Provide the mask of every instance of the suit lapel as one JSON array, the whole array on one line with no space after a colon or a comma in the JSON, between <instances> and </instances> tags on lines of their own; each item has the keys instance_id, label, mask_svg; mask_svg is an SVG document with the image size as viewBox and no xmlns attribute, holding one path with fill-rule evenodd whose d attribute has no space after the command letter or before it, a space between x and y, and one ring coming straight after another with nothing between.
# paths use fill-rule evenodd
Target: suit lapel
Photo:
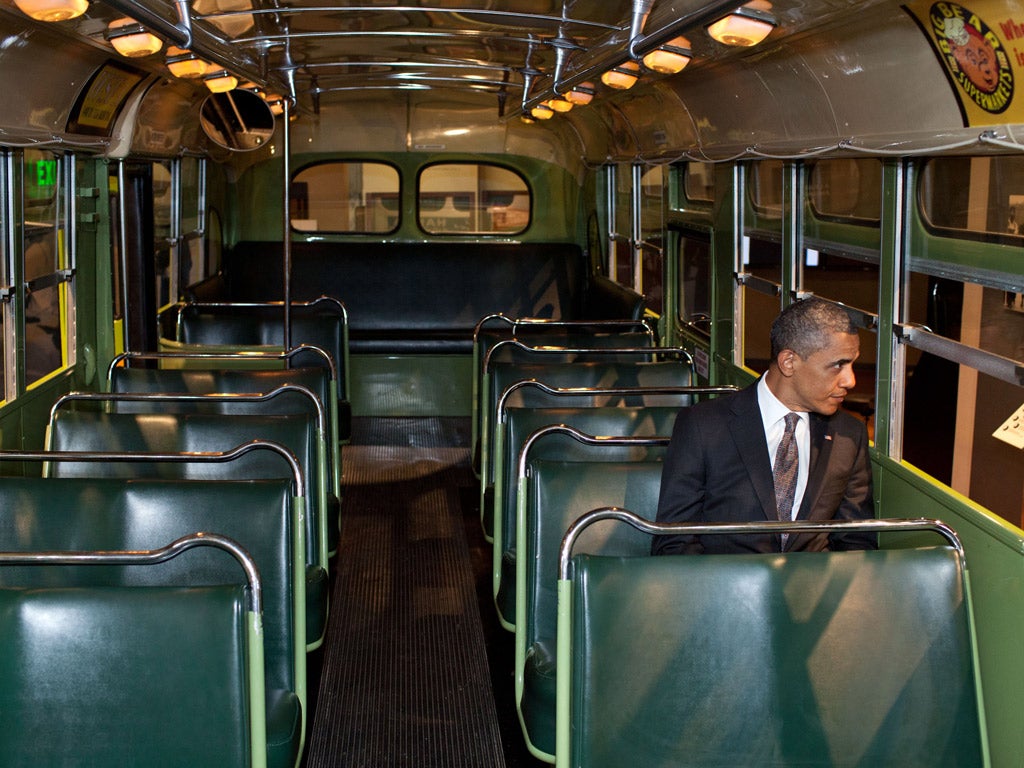
<instances>
[{"instance_id":1,"label":"suit lapel","mask_svg":"<svg viewBox=\"0 0 1024 768\"><path fill-rule=\"evenodd\" d=\"M730 425L730 431L738 453L746 469L766 518L772 520L777 519L777 513L772 473L763 426L757 399L756 385L752 385L733 396L732 418Z\"/></svg>"},{"instance_id":2,"label":"suit lapel","mask_svg":"<svg viewBox=\"0 0 1024 768\"><path fill-rule=\"evenodd\" d=\"M807 484L797 519L809 519L819 496L826 473L833 443L831 432L831 420L811 412L810 417L810 458Z\"/></svg>"}]
</instances>

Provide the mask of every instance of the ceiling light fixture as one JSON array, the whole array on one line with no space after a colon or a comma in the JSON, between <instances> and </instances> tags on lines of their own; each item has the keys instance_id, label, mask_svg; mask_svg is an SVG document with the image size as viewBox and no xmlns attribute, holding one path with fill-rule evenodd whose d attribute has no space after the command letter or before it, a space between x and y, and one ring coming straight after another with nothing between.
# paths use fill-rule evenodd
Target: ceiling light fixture
<instances>
[{"instance_id":1,"label":"ceiling light fixture","mask_svg":"<svg viewBox=\"0 0 1024 768\"><path fill-rule=\"evenodd\" d=\"M771 12L772 4L767 0L753 0L736 9L730 14L707 27L708 34L720 43L731 46L750 47L763 41L775 27L775 19Z\"/></svg>"},{"instance_id":2,"label":"ceiling light fixture","mask_svg":"<svg viewBox=\"0 0 1024 768\"><path fill-rule=\"evenodd\" d=\"M556 96L542 103L544 103L556 112L563 113L569 112L574 106L572 102L561 96Z\"/></svg>"},{"instance_id":3,"label":"ceiling light fixture","mask_svg":"<svg viewBox=\"0 0 1024 768\"><path fill-rule=\"evenodd\" d=\"M666 44L644 55L642 61L645 67L655 72L663 74L675 74L682 70L689 62L692 57L689 40L684 37L677 37Z\"/></svg>"},{"instance_id":4,"label":"ceiling light fixture","mask_svg":"<svg viewBox=\"0 0 1024 768\"><path fill-rule=\"evenodd\" d=\"M535 106L531 109L530 113L533 118L540 120L550 120L554 115L554 110L546 104L542 103Z\"/></svg>"},{"instance_id":5,"label":"ceiling light fixture","mask_svg":"<svg viewBox=\"0 0 1024 768\"><path fill-rule=\"evenodd\" d=\"M221 93L233 90L238 85L238 78L226 70L217 70L204 76L203 80L208 89L214 93Z\"/></svg>"},{"instance_id":6,"label":"ceiling light fixture","mask_svg":"<svg viewBox=\"0 0 1024 768\"><path fill-rule=\"evenodd\" d=\"M117 52L126 57L137 58L151 55L159 51L163 44L161 40L150 32L140 23L128 17L122 17L109 23L105 36Z\"/></svg>"},{"instance_id":7,"label":"ceiling light fixture","mask_svg":"<svg viewBox=\"0 0 1024 768\"><path fill-rule=\"evenodd\" d=\"M568 92L564 94L564 98L574 104L583 106L590 103L595 95L595 89L593 83L589 82L585 82L575 86Z\"/></svg>"},{"instance_id":8,"label":"ceiling light fixture","mask_svg":"<svg viewBox=\"0 0 1024 768\"><path fill-rule=\"evenodd\" d=\"M608 86L620 90L625 90L630 88L635 84L639 77L640 71L639 64L634 61L626 61L601 75L601 81Z\"/></svg>"},{"instance_id":9,"label":"ceiling light fixture","mask_svg":"<svg viewBox=\"0 0 1024 768\"><path fill-rule=\"evenodd\" d=\"M88 0L14 0L17 7L24 13L34 19L46 22L56 22L68 20L82 15L88 7Z\"/></svg>"},{"instance_id":10,"label":"ceiling light fixture","mask_svg":"<svg viewBox=\"0 0 1024 768\"><path fill-rule=\"evenodd\" d=\"M199 78L206 74L211 66L189 50L173 46L167 48L167 57L165 62L170 72L176 77L186 79L194 79Z\"/></svg>"}]
</instances>

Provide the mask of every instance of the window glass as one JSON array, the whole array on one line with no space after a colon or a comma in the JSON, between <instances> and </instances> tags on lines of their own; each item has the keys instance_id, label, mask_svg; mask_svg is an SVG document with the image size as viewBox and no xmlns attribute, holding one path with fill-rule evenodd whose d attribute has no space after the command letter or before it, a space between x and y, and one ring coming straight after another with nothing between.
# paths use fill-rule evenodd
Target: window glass
<instances>
[{"instance_id":1,"label":"window glass","mask_svg":"<svg viewBox=\"0 0 1024 768\"><path fill-rule=\"evenodd\" d=\"M745 238L742 257L744 273L759 277L761 281L743 285L741 290L743 327L743 347L742 364L759 373L766 371L770 355L767 329L781 309L781 299L777 289L781 286L781 247L778 243L757 238Z\"/></svg>"},{"instance_id":2,"label":"window glass","mask_svg":"<svg viewBox=\"0 0 1024 768\"><path fill-rule=\"evenodd\" d=\"M642 243L642 285L638 287L645 296L647 307L660 315L663 311L664 299L664 276L663 196L664 168L660 165L645 169L641 176L640 187L641 197L640 236Z\"/></svg>"},{"instance_id":3,"label":"window glass","mask_svg":"<svg viewBox=\"0 0 1024 768\"><path fill-rule=\"evenodd\" d=\"M632 185L631 170L628 165L610 166L610 172L614 173L615 195L613 217L613 243L615 259L615 273L612 277L621 284L632 287L634 274L633 251L630 243L632 203Z\"/></svg>"},{"instance_id":4,"label":"window glass","mask_svg":"<svg viewBox=\"0 0 1024 768\"><path fill-rule=\"evenodd\" d=\"M714 202L714 164L692 161L685 164L684 179L684 195L687 200L703 202Z\"/></svg>"},{"instance_id":5,"label":"window glass","mask_svg":"<svg viewBox=\"0 0 1024 768\"><path fill-rule=\"evenodd\" d=\"M706 337L710 337L711 277L711 247L710 240L707 236L678 233L678 251L680 262L678 273L679 279L679 320L695 331Z\"/></svg>"},{"instance_id":6,"label":"window glass","mask_svg":"<svg viewBox=\"0 0 1024 768\"><path fill-rule=\"evenodd\" d=\"M201 227L201 209L203 194L201 179L200 159L193 157L183 157L180 161L181 193L181 219L180 232L185 235L199 231Z\"/></svg>"},{"instance_id":7,"label":"window glass","mask_svg":"<svg viewBox=\"0 0 1024 768\"><path fill-rule=\"evenodd\" d=\"M779 297L759 292L744 286L742 294L743 308L743 355L742 364L759 374L766 372L770 359L770 342L768 328L781 309L781 302Z\"/></svg>"},{"instance_id":8,"label":"window glass","mask_svg":"<svg viewBox=\"0 0 1024 768\"><path fill-rule=\"evenodd\" d=\"M24 261L25 305L24 320L26 384L30 384L61 367L63 363L63 351L61 301L61 284L64 278L60 273L64 263L65 232L64 227L64 175L61 159L49 152L29 149L23 155L25 233L24 238Z\"/></svg>"},{"instance_id":9,"label":"window glass","mask_svg":"<svg viewBox=\"0 0 1024 768\"><path fill-rule=\"evenodd\" d=\"M323 162L303 168L293 178L290 191L290 212L292 229L305 232L378 233L393 232L399 225L399 175L396 169L382 162Z\"/></svg>"},{"instance_id":10,"label":"window glass","mask_svg":"<svg viewBox=\"0 0 1024 768\"><path fill-rule=\"evenodd\" d=\"M207 276L211 276L216 274L221 270L223 247L223 237L220 213L215 209L210 209L205 236L205 256L207 264L206 269Z\"/></svg>"},{"instance_id":11,"label":"window glass","mask_svg":"<svg viewBox=\"0 0 1024 768\"><path fill-rule=\"evenodd\" d=\"M812 208L820 217L862 221L868 223L878 223L881 213L881 181L882 165L877 159L861 158L846 158L816 161L812 166L808 182L808 194Z\"/></svg>"},{"instance_id":12,"label":"window glass","mask_svg":"<svg viewBox=\"0 0 1024 768\"><path fill-rule=\"evenodd\" d=\"M1024 401L1024 390L945 357L908 347L906 358L906 385L902 458L1020 527L1024 498L1024 452L998 438L1000 427ZM940 336L1014 360L1018 365L1024 365L1024 308L1018 295L972 283L917 273L910 274L908 293L910 321L920 322Z\"/></svg>"},{"instance_id":13,"label":"window glass","mask_svg":"<svg viewBox=\"0 0 1024 768\"><path fill-rule=\"evenodd\" d=\"M975 238L996 239L1022 244L1024 236L1024 156L996 156L992 157L947 157L930 159L924 166L919 186L920 203L925 222L935 228L958 230Z\"/></svg>"},{"instance_id":14,"label":"window glass","mask_svg":"<svg viewBox=\"0 0 1024 768\"><path fill-rule=\"evenodd\" d=\"M823 251L809 250L804 253L803 280L802 289L831 300L877 315L879 294L879 267L877 262L864 261L848 258Z\"/></svg>"},{"instance_id":15,"label":"window glass","mask_svg":"<svg viewBox=\"0 0 1024 768\"><path fill-rule=\"evenodd\" d=\"M9 371L13 373L13 362L7 360L7 339L8 335L7 330L13 323L13 307L11 301L5 301L0 304L0 400L5 400L14 393L8 393ZM10 295L14 295L13 284L12 265L7 245L7 238L0 237L0 285L10 291ZM0 199L7 199L10 181L7 173L1 173L0 178ZM0 232L8 232L11 225L7 218L7 206L0 206ZM7 154L0 151L0 157L6 167Z\"/></svg>"},{"instance_id":16,"label":"window glass","mask_svg":"<svg viewBox=\"0 0 1024 768\"><path fill-rule=\"evenodd\" d=\"M177 299L178 289L172 268L176 249L173 229L174 190L171 161L153 162L152 172L154 231L155 286L157 307L163 308Z\"/></svg>"},{"instance_id":17,"label":"window glass","mask_svg":"<svg viewBox=\"0 0 1024 768\"><path fill-rule=\"evenodd\" d=\"M750 191L751 201L754 207L759 213L772 217L781 217L783 206L783 183L782 179L783 165L782 160L766 160L751 164L750 179Z\"/></svg>"},{"instance_id":18,"label":"window glass","mask_svg":"<svg viewBox=\"0 0 1024 768\"><path fill-rule=\"evenodd\" d=\"M419 226L430 234L514 234L524 231L530 223L532 201L528 184L519 174L511 170L490 164L450 163L428 166L419 176L417 196Z\"/></svg>"}]
</instances>

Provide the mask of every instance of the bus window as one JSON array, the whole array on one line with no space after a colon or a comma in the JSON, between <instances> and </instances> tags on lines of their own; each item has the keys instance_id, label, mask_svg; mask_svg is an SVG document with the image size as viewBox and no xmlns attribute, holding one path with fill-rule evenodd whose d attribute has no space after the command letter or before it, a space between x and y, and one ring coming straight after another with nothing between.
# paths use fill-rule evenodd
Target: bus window
<instances>
[{"instance_id":1,"label":"bus window","mask_svg":"<svg viewBox=\"0 0 1024 768\"><path fill-rule=\"evenodd\" d=\"M881 182L882 165L879 160L868 158L847 158L815 161L810 170L807 192L811 207L819 218L877 225L881 216Z\"/></svg>"},{"instance_id":2,"label":"bus window","mask_svg":"<svg viewBox=\"0 0 1024 768\"><path fill-rule=\"evenodd\" d=\"M759 373L766 371L770 356L769 342L766 331L781 308L782 251L779 243L755 237L748 237L743 248L742 267L744 274L754 278L742 286L742 307L743 329L742 364Z\"/></svg>"},{"instance_id":3,"label":"bus window","mask_svg":"<svg viewBox=\"0 0 1024 768\"><path fill-rule=\"evenodd\" d=\"M70 275L65 271L65 184L61 158L48 152L28 148L23 155L24 193L23 207L25 220L24 241L24 272L25 296L24 323L26 384L29 385L63 366L63 329L61 305L62 284Z\"/></svg>"},{"instance_id":4,"label":"bus window","mask_svg":"<svg viewBox=\"0 0 1024 768\"><path fill-rule=\"evenodd\" d=\"M783 207L783 183L782 179L783 165L782 160L765 160L751 164L750 183L749 187L752 206L758 213L769 218L781 218Z\"/></svg>"},{"instance_id":5,"label":"bus window","mask_svg":"<svg viewBox=\"0 0 1024 768\"><path fill-rule=\"evenodd\" d=\"M172 269L177 251L173 228L174 198L174 188L171 161L154 162L152 168L154 234L154 248L156 291L156 303L158 308L164 308L178 298L178 286L177 273Z\"/></svg>"},{"instance_id":6,"label":"bus window","mask_svg":"<svg viewBox=\"0 0 1024 768\"><path fill-rule=\"evenodd\" d=\"M711 245L708 236L677 232L678 242L679 267L678 272L679 285L678 290L679 297L678 320L692 331L706 338L710 338L711 278Z\"/></svg>"},{"instance_id":7,"label":"bus window","mask_svg":"<svg viewBox=\"0 0 1024 768\"><path fill-rule=\"evenodd\" d=\"M1003 242L1020 245L1024 239L1024 156L995 156L991 157L946 157L930 159L924 166L919 186L920 204L924 220L930 228L950 234L955 229L957 236ZM977 188L979 179L984 181L984 193L978 193Z\"/></svg>"},{"instance_id":8,"label":"bus window","mask_svg":"<svg viewBox=\"0 0 1024 768\"><path fill-rule=\"evenodd\" d=\"M223 246L223 233L220 213L215 209L209 209L207 225L204 234L204 251L206 262L206 277L215 275L221 270Z\"/></svg>"},{"instance_id":9,"label":"bus window","mask_svg":"<svg viewBox=\"0 0 1024 768\"><path fill-rule=\"evenodd\" d=\"M634 271L633 254L630 237L632 217L632 180L629 166L608 166L614 192L611 203L609 222L611 226L610 238L611 244L611 255L614 260L614 269L611 273L612 278L620 284L632 287Z\"/></svg>"},{"instance_id":10,"label":"bus window","mask_svg":"<svg viewBox=\"0 0 1024 768\"><path fill-rule=\"evenodd\" d=\"M1024 401L1020 386L983 373L970 365L970 350L975 349L1015 361L1017 366L1024 365L1024 310L1017 304L1008 305L1008 296L1004 290L915 271L908 280L907 320L912 324L925 326L933 333L964 346L945 355L908 347L906 358L906 385L901 457L1018 526L1022 525L1024 461L1020 449L998 439L999 427Z\"/></svg>"},{"instance_id":11,"label":"bus window","mask_svg":"<svg viewBox=\"0 0 1024 768\"><path fill-rule=\"evenodd\" d=\"M714 166L710 163L691 161L685 164L685 169L683 175L684 199L691 202L711 203L714 199Z\"/></svg>"},{"instance_id":12,"label":"bus window","mask_svg":"<svg viewBox=\"0 0 1024 768\"><path fill-rule=\"evenodd\" d=\"M638 234L641 244L641 284L634 287L645 296L648 309L660 315L663 311L664 299L664 282L663 201L664 177L663 166L658 165L645 169L640 178L640 230Z\"/></svg>"},{"instance_id":13,"label":"bus window","mask_svg":"<svg viewBox=\"0 0 1024 768\"><path fill-rule=\"evenodd\" d=\"M525 231L530 222L532 200L528 184L519 174L509 169L489 164L459 163L430 165L420 173L417 192L418 218L420 227L429 234L516 234Z\"/></svg>"},{"instance_id":14,"label":"bus window","mask_svg":"<svg viewBox=\"0 0 1024 768\"><path fill-rule=\"evenodd\" d=\"M14 345L10 345L8 331L13 325L13 305L11 300L16 294L14 287L13 265L8 248L8 238L0 238L0 286L5 290L5 297L0 305L0 400L8 400L14 396L14 392L8 389L8 384L13 384L13 379L7 374L15 372L14 360L8 360L8 353L13 357ZM6 173L0 176L0 199L8 199L10 180ZM0 207L0 231L9 232L12 224L7 219L7 206ZM7 161L7 155L0 152L0 157ZM10 166L5 163L5 168Z\"/></svg>"},{"instance_id":15,"label":"bus window","mask_svg":"<svg viewBox=\"0 0 1024 768\"><path fill-rule=\"evenodd\" d=\"M384 163L372 162L339 161L314 164L301 169L292 179L290 194L291 227L300 232L367 233L387 233L395 231L399 224L399 174L395 168Z\"/></svg>"},{"instance_id":16,"label":"bus window","mask_svg":"<svg viewBox=\"0 0 1024 768\"><path fill-rule=\"evenodd\" d=\"M202 182L202 173L201 160L194 157L184 157L179 161L181 194L180 201L180 234L182 246L180 254L181 259L180 272L182 284L188 286L194 285L207 277L203 247L204 243L202 229L203 225L201 208L205 197Z\"/></svg>"}]
</instances>

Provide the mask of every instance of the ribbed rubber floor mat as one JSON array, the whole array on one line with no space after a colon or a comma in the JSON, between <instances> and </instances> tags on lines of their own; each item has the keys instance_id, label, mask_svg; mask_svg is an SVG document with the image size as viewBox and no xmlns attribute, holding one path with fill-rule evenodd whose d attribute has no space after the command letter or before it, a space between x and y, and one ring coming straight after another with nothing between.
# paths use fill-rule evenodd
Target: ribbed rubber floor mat
<instances>
[{"instance_id":1,"label":"ribbed rubber floor mat","mask_svg":"<svg viewBox=\"0 0 1024 768\"><path fill-rule=\"evenodd\" d=\"M505 766L502 751L470 559L459 508L460 489L474 483L464 445L467 419L356 419L352 445L344 447L345 493L337 577L324 653L322 677L307 759L308 768L413 766L417 768Z\"/></svg>"}]
</instances>

